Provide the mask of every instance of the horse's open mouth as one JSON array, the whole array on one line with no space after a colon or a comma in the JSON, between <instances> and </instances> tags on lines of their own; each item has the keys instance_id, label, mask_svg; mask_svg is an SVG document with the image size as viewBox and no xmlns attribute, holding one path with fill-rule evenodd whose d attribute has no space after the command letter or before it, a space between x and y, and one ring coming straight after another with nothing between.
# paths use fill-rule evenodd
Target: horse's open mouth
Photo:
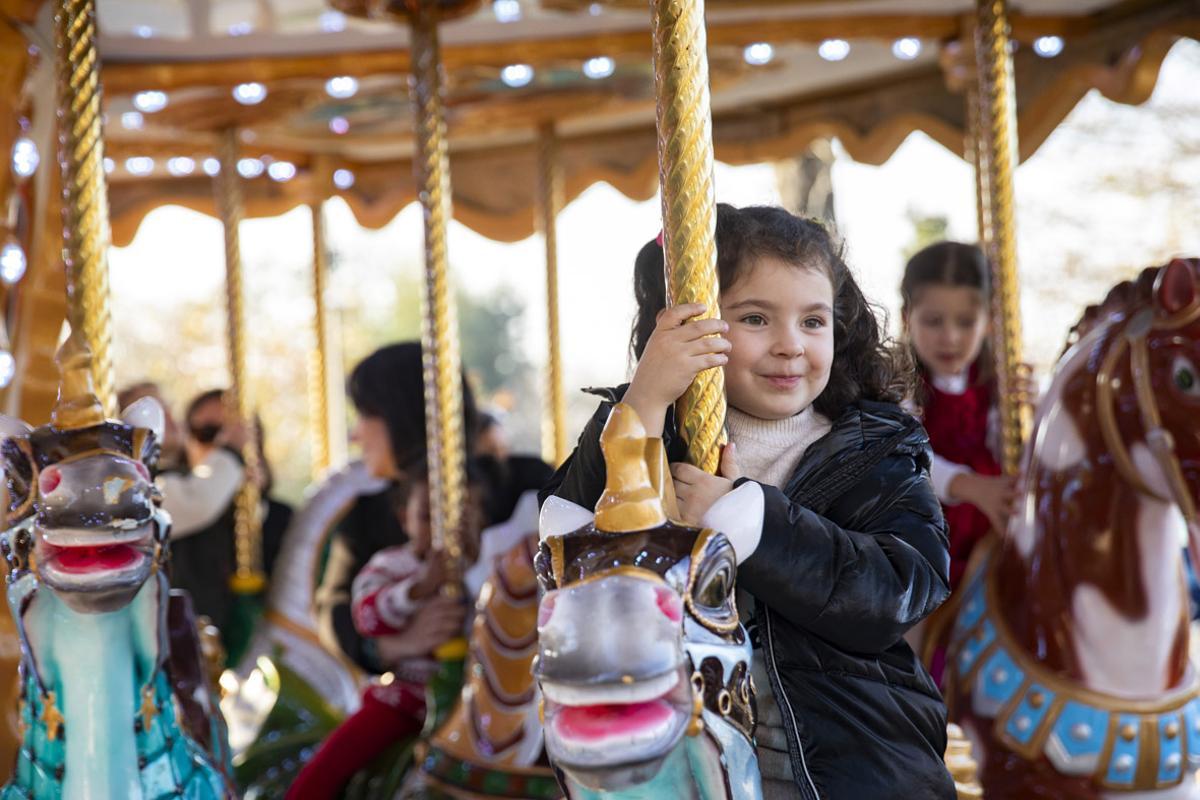
<instances>
[{"instance_id":1,"label":"horse's open mouth","mask_svg":"<svg viewBox=\"0 0 1200 800\"><path fill-rule=\"evenodd\" d=\"M543 680L542 689L545 701L546 742L553 758L564 765L592 769L634 764L661 758L673 748L683 734L690 718L691 706L691 689L681 670L627 684L584 686L556 684Z\"/></svg>"},{"instance_id":2,"label":"horse's open mouth","mask_svg":"<svg viewBox=\"0 0 1200 800\"><path fill-rule=\"evenodd\" d=\"M144 579L150 563L152 548L152 525L144 524L139 528L118 529L113 532L81 529L41 529L36 553L40 571L50 583L64 589L87 590L98 584L137 582Z\"/></svg>"}]
</instances>

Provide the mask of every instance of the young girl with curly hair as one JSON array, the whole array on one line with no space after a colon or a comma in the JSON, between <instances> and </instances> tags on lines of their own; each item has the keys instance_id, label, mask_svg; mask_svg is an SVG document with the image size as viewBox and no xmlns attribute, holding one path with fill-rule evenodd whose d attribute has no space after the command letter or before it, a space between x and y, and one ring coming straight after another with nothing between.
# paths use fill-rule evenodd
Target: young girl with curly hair
<instances>
[{"instance_id":1,"label":"young girl with curly hair","mask_svg":"<svg viewBox=\"0 0 1200 800\"><path fill-rule=\"evenodd\" d=\"M947 722L940 694L904 639L904 633L934 610L948 594L948 557L944 521L928 477L931 450L922 426L897 405L903 389L877 320L828 232L819 224L774 207L719 207L716 225L721 319L695 320L703 306L683 305L664 309L662 252L649 244L639 256L635 279L640 308L631 346L639 360L630 385L603 391L605 400L582 434L576 450L543 492L592 508L605 487L605 466L598 439L612 405L621 400L636 410L651 436L662 436L672 467L676 495L684 522L703 525L731 503L762 520L754 536L734 542L739 562L739 607L755 648L753 672L759 716L756 740L765 798L949 798L956 792L943 764ZM724 368L729 438L717 476L689 466L673 420L673 405L699 371Z\"/></svg>"}]
</instances>

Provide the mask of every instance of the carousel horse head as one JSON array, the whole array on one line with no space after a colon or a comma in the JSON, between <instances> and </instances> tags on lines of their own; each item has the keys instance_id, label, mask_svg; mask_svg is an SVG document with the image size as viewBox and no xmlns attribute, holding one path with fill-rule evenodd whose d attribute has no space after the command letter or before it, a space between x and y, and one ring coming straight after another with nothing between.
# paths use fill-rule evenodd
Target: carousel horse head
<instances>
[{"instance_id":1,"label":"carousel horse head","mask_svg":"<svg viewBox=\"0 0 1200 800\"><path fill-rule=\"evenodd\" d=\"M10 555L23 564L31 548L33 565L42 583L59 596L70 609L84 613L112 611L128 604L156 568L166 530L157 508L158 492L151 478L164 425L164 411L154 398L143 398L126 409L120 420L107 420L92 388L89 353L72 335L57 356L63 380L50 424L34 428L15 418L0 416L0 433L5 437L1 445L9 496L6 525L10 533Z\"/></svg>"},{"instance_id":2,"label":"carousel horse head","mask_svg":"<svg viewBox=\"0 0 1200 800\"><path fill-rule=\"evenodd\" d=\"M1200 556L1200 424L1200 259L1178 259L1113 288L1101 304L1088 309L1074 330L1040 407L1022 472L1021 499L1003 540L985 550L962 588L946 668L947 699L952 714L979 743L986 792L1005 796L1087 796L1106 790L1165 790L1196 785L1189 777L1200 765L1200 677L1189 659L1188 595L1184 578L1183 545ZM1192 789L1179 797L1200 798Z\"/></svg>"},{"instance_id":3,"label":"carousel horse head","mask_svg":"<svg viewBox=\"0 0 1200 800\"><path fill-rule=\"evenodd\" d=\"M735 606L736 553L724 533L673 523L666 511L675 504L660 439L649 440L633 409L620 403L613 410L601 438L607 466L607 485L594 513L553 497L543 507L537 570L544 592L538 614L539 651L535 671L543 695L546 749L553 765L570 781L594 791L611 792L689 779L702 797L755 797L761 791L752 741L756 712L749 669L751 650Z\"/></svg>"}]
</instances>

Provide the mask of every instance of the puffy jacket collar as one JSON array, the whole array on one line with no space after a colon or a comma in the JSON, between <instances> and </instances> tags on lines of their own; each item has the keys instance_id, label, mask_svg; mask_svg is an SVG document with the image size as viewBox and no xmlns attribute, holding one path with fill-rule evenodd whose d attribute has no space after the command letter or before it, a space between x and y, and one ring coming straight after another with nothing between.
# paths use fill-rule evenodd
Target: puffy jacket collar
<instances>
[{"instance_id":1,"label":"puffy jacket collar","mask_svg":"<svg viewBox=\"0 0 1200 800\"><path fill-rule=\"evenodd\" d=\"M928 436L918 421L894 403L864 400L849 404L834 422L830 431L810 446L783 490L786 495L819 512L890 453L903 452L913 456L927 469L929 465ZM664 445L671 461L681 460L686 455L683 444L677 434L671 408L664 426ZM584 392L598 396L610 404L620 402L628 388L628 383L613 387L585 388Z\"/></svg>"}]
</instances>

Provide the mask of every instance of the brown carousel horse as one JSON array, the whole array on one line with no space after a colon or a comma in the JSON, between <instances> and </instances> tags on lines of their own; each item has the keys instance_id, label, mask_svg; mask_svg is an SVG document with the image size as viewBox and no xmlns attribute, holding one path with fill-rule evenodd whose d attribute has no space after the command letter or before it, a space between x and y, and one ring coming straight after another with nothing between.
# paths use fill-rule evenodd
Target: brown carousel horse
<instances>
[{"instance_id":1,"label":"brown carousel horse","mask_svg":"<svg viewBox=\"0 0 1200 800\"><path fill-rule=\"evenodd\" d=\"M1091 308L1076 327L1042 404L1024 464L1019 507L1004 538L982 549L961 593L947 657L946 695L952 716L975 743L985 790L990 797L1089 798L1109 797L1200 798L1200 677L1189 660L1189 620L1183 550L1186 542L1198 554L1196 506L1200 479L1200 260L1177 260L1114 288L1101 305Z\"/></svg>"}]
</instances>

